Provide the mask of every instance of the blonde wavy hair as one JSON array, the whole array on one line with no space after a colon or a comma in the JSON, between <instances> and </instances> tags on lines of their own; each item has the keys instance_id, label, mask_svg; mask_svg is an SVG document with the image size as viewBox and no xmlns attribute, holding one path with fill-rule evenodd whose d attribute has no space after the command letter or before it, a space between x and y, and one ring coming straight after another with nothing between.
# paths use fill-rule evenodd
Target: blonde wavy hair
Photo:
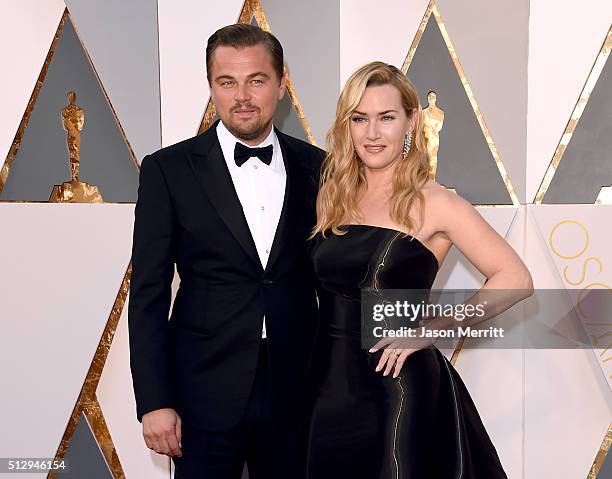
<instances>
[{"instance_id":1,"label":"blonde wavy hair","mask_svg":"<svg viewBox=\"0 0 612 479\"><path fill-rule=\"evenodd\" d=\"M408 116L416 115L414 126L412 143L408 156L399 160L395 166L392 183L392 194L389 201L390 215L393 220L404 227L407 231L412 232L416 224L408 215L415 201L420 205L424 205L424 199L421 189L428 180L430 160L425 140L423 114L415 87L406 76L397 67L377 61L366 64L353 73L347 81L338 101L335 119L327 135L327 154L323 164L319 191L316 204L317 222L312 231L311 238L320 233L324 236L329 229L338 236L345 233L340 226L363 220L357 204L357 194L366 183L363 163L359 158L355 150L350 131L350 118L360 101L367 87L391 84L400 92L403 108ZM419 208L421 225L423 221L423 208Z\"/></svg>"}]
</instances>

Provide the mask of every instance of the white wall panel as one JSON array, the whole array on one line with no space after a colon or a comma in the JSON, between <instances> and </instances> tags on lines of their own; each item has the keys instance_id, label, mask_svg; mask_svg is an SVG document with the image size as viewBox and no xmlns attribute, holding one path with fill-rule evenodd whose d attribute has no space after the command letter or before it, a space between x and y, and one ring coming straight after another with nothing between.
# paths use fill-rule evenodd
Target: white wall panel
<instances>
[{"instance_id":1,"label":"white wall panel","mask_svg":"<svg viewBox=\"0 0 612 479\"><path fill-rule=\"evenodd\" d=\"M588 349L558 350L525 349L525 478L560 477L566 478L585 477L592 465L612 418L612 395L594 350ZM612 282L610 278L612 259L609 248L605 248L607 206L601 207L586 205L532 205L528 207L527 264L534 273L536 289L575 288L562 278L563 267L568 266L571 277L580 276L584 258L593 255L601 259L604 267L599 275L596 268L586 268L585 282L577 288L582 288L592 281ZM549 235L555 224L566 219L579 220L590 231L588 248L581 257L571 260L564 260L555 256L549 246ZM554 244L570 257L582 247L584 238L581 230L570 226L553 237ZM546 311L554 311L554 305L545 305ZM568 295L567 304L572 306Z\"/></svg>"},{"instance_id":2,"label":"white wall panel","mask_svg":"<svg viewBox=\"0 0 612 479\"><path fill-rule=\"evenodd\" d=\"M4 252L0 282L2 294L2 321L0 325L0 388L3 392L0 413L3 434L0 438L0 450L3 456L54 457L79 394L113 304L130 257L133 205L47 204L0 203L0 215L3 233L0 239L0 248Z\"/></svg>"}]
</instances>

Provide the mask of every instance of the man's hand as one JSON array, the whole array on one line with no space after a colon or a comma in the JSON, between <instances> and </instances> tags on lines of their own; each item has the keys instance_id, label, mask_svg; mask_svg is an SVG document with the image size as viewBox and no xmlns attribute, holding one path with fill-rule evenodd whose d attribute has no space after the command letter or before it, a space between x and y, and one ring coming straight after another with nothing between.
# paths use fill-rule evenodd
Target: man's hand
<instances>
[{"instance_id":1,"label":"man's hand","mask_svg":"<svg viewBox=\"0 0 612 479\"><path fill-rule=\"evenodd\" d=\"M160 454L182 457L181 446L181 419L173 408L162 408L144 414L142 418L143 434L146 445L151 449Z\"/></svg>"}]
</instances>

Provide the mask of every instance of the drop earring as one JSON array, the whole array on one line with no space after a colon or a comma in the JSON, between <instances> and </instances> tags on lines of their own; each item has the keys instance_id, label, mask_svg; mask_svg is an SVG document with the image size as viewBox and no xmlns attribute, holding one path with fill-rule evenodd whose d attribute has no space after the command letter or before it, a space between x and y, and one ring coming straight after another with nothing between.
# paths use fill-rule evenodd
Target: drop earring
<instances>
[{"instance_id":1,"label":"drop earring","mask_svg":"<svg viewBox=\"0 0 612 479\"><path fill-rule=\"evenodd\" d=\"M404 161L408 156L409 152L412 142L412 132L409 133L409 134L405 136L405 138L403 150L403 156L402 154Z\"/></svg>"}]
</instances>

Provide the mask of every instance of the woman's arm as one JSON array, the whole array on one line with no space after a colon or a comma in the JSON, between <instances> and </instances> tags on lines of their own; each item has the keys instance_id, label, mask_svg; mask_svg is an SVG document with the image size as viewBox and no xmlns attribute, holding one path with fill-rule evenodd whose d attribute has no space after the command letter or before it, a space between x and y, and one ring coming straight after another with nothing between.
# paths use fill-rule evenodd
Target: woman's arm
<instances>
[{"instance_id":1,"label":"woman's arm","mask_svg":"<svg viewBox=\"0 0 612 479\"><path fill-rule=\"evenodd\" d=\"M423 326L429 330L454 329L470 327L498 315L523 299L530 296L533 291L532 277L524 263L511 246L488 224L471 204L460 196L436 184L428 194L426 215L434 221L436 231L447 237L486 278L483 287L462 304L485 305L483 315L467 317L460 322L452 317L441 317L425 320ZM376 371L383 370L383 375L388 375L395 365L394 377L398 375L405 360L411 353L435 343L435 339L430 337L421 339L400 339L392 341L386 340L380 342L370 351L374 352L387 344L387 349L382 354ZM394 355L394 349L399 349L399 355Z\"/></svg>"},{"instance_id":2,"label":"woman's arm","mask_svg":"<svg viewBox=\"0 0 612 479\"><path fill-rule=\"evenodd\" d=\"M429 321L426 328L431 329L456 329L460 327L470 327L496 316L533 293L533 281L529 271L522 260L506 240L495 231L472 205L462 197L439 186L431 205L436 208L435 215L439 222L438 227L486 279L482 288L462 304L485 305L483 315L467 317L461 321L450 318L436 318Z\"/></svg>"},{"instance_id":3,"label":"woman's arm","mask_svg":"<svg viewBox=\"0 0 612 479\"><path fill-rule=\"evenodd\" d=\"M531 276L524 263L512 247L495 231L469 202L460 196L439 186L439 190L432 196L431 208L435 208L436 223L438 227L464 255L486 278L483 289L510 289L533 290L533 284Z\"/></svg>"}]
</instances>

